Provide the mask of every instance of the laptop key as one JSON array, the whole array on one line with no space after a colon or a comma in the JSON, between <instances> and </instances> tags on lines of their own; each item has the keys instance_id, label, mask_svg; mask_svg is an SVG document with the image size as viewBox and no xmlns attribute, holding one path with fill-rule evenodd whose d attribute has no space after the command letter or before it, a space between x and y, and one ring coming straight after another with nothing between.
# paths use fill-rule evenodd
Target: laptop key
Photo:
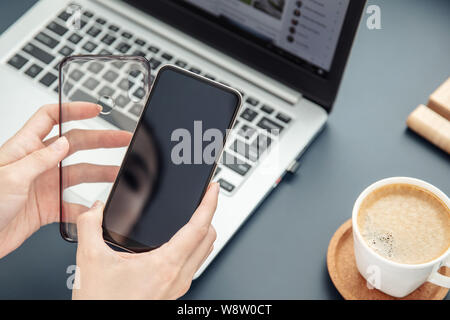
<instances>
[{"instance_id":1,"label":"laptop key","mask_svg":"<svg viewBox=\"0 0 450 320\"><path fill-rule=\"evenodd\" d=\"M164 53L160 56L163 58L168 61L171 61L173 58L174 57L170 54L168 53Z\"/></svg>"},{"instance_id":2,"label":"laptop key","mask_svg":"<svg viewBox=\"0 0 450 320\"><path fill-rule=\"evenodd\" d=\"M192 67L188 70L196 74L201 74L201 70L197 68L193 67Z\"/></svg>"},{"instance_id":3,"label":"laptop key","mask_svg":"<svg viewBox=\"0 0 450 320\"><path fill-rule=\"evenodd\" d=\"M290 117L287 115L282 113L278 113L276 117L279 120L287 124L288 123L291 121L291 117Z\"/></svg>"},{"instance_id":4,"label":"laptop key","mask_svg":"<svg viewBox=\"0 0 450 320\"><path fill-rule=\"evenodd\" d=\"M144 46L146 42L144 40L140 39L136 39L135 42L136 44L140 46Z\"/></svg>"},{"instance_id":5,"label":"laptop key","mask_svg":"<svg viewBox=\"0 0 450 320\"><path fill-rule=\"evenodd\" d=\"M204 77L206 77L206 78L211 80L213 81L217 80L215 79L217 78L209 74L205 74Z\"/></svg>"},{"instance_id":6,"label":"laptop key","mask_svg":"<svg viewBox=\"0 0 450 320\"><path fill-rule=\"evenodd\" d=\"M118 107L123 108L130 102L130 100L129 98L124 96L125 95L119 95L115 100L115 102Z\"/></svg>"},{"instance_id":7,"label":"laptop key","mask_svg":"<svg viewBox=\"0 0 450 320\"><path fill-rule=\"evenodd\" d=\"M130 109L130 113L131 113L137 117L139 117L141 113L141 107L142 109L141 105L136 104Z\"/></svg>"},{"instance_id":8,"label":"laptop key","mask_svg":"<svg viewBox=\"0 0 450 320\"><path fill-rule=\"evenodd\" d=\"M145 95L145 90L143 88L139 88L132 94L135 96L140 99L142 99Z\"/></svg>"},{"instance_id":9,"label":"laptop key","mask_svg":"<svg viewBox=\"0 0 450 320\"><path fill-rule=\"evenodd\" d=\"M84 26L88 23L86 21L82 20L80 20L80 25L79 29L82 30L80 29L84 28Z\"/></svg>"},{"instance_id":10,"label":"laptop key","mask_svg":"<svg viewBox=\"0 0 450 320\"><path fill-rule=\"evenodd\" d=\"M117 38L111 35L108 34L106 35L100 40L104 43L108 45L111 45L116 39Z\"/></svg>"},{"instance_id":11,"label":"laptop key","mask_svg":"<svg viewBox=\"0 0 450 320\"><path fill-rule=\"evenodd\" d=\"M119 27L115 25L111 25L107 28L110 30L114 32L117 32L119 29Z\"/></svg>"},{"instance_id":12,"label":"laptop key","mask_svg":"<svg viewBox=\"0 0 450 320\"><path fill-rule=\"evenodd\" d=\"M45 63L46 64L48 64L53 61L54 57L54 56L41 49L30 43L28 43L22 50L31 55L37 59Z\"/></svg>"},{"instance_id":13,"label":"laptop key","mask_svg":"<svg viewBox=\"0 0 450 320\"><path fill-rule=\"evenodd\" d=\"M134 83L130 81L127 79L122 79L119 83L118 85L122 90L127 91L132 87L133 87Z\"/></svg>"},{"instance_id":14,"label":"laptop key","mask_svg":"<svg viewBox=\"0 0 450 320\"><path fill-rule=\"evenodd\" d=\"M76 69L74 70L69 73L69 77L76 81L78 81L82 78L84 74L79 70Z\"/></svg>"},{"instance_id":15,"label":"laptop key","mask_svg":"<svg viewBox=\"0 0 450 320\"><path fill-rule=\"evenodd\" d=\"M257 125L259 127L268 131L277 130L278 130L279 134L284 128L284 127L265 117L259 121Z\"/></svg>"},{"instance_id":16,"label":"laptop key","mask_svg":"<svg viewBox=\"0 0 450 320\"><path fill-rule=\"evenodd\" d=\"M128 39L132 38L132 34L128 32L124 32L121 34L124 38Z\"/></svg>"},{"instance_id":17,"label":"laptop key","mask_svg":"<svg viewBox=\"0 0 450 320\"><path fill-rule=\"evenodd\" d=\"M57 79L57 77L51 73L48 72L45 76L41 78L40 83L41 83L48 87Z\"/></svg>"},{"instance_id":18,"label":"laptop key","mask_svg":"<svg viewBox=\"0 0 450 320\"><path fill-rule=\"evenodd\" d=\"M235 186L232 184L223 179L219 179L218 182L221 188L230 193L234 190Z\"/></svg>"},{"instance_id":19,"label":"laptop key","mask_svg":"<svg viewBox=\"0 0 450 320\"><path fill-rule=\"evenodd\" d=\"M250 122L252 122L258 114L257 112L248 108L246 108L241 114L240 116L246 120Z\"/></svg>"},{"instance_id":20,"label":"laptop key","mask_svg":"<svg viewBox=\"0 0 450 320\"><path fill-rule=\"evenodd\" d=\"M152 69L156 69L161 65L161 61L158 60L154 58L151 58L149 61L150 66Z\"/></svg>"},{"instance_id":21,"label":"laptop key","mask_svg":"<svg viewBox=\"0 0 450 320\"><path fill-rule=\"evenodd\" d=\"M253 128L246 125L244 125L238 130L238 134L243 137L247 140L251 139L256 132L256 129Z\"/></svg>"},{"instance_id":22,"label":"laptop key","mask_svg":"<svg viewBox=\"0 0 450 320\"><path fill-rule=\"evenodd\" d=\"M16 68L16 69L20 69L26 64L28 60L19 54L17 54L11 58L8 62L8 64Z\"/></svg>"},{"instance_id":23,"label":"laptop key","mask_svg":"<svg viewBox=\"0 0 450 320\"><path fill-rule=\"evenodd\" d=\"M62 11L58 16L58 18L59 18L64 21L67 21L71 16L71 14L66 11Z\"/></svg>"},{"instance_id":24,"label":"laptop key","mask_svg":"<svg viewBox=\"0 0 450 320\"><path fill-rule=\"evenodd\" d=\"M26 70L25 73L26 74L32 78L34 78L44 69L36 64L34 64Z\"/></svg>"},{"instance_id":25,"label":"laptop key","mask_svg":"<svg viewBox=\"0 0 450 320\"><path fill-rule=\"evenodd\" d=\"M133 55L138 56L140 56L145 57L146 55L143 51L139 50L135 50L133 53Z\"/></svg>"},{"instance_id":26,"label":"laptop key","mask_svg":"<svg viewBox=\"0 0 450 320\"><path fill-rule=\"evenodd\" d=\"M87 34L88 34L93 37L95 38L101 31L102 30L94 26L92 26L92 27L88 29Z\"/></svg>"},{"instance_id":27,"label":"laptop key","mask_svg":"<svg viewBox=\"0 0 450 320\"><path fill-rule=\"evenodd\" d=\"M35 39L48 47L52 49L56 47L57 46L59 42L53 38L42 32L40 32L35 38Z\"/></svg>"},{"instance_id":28,"label":"laptop key","mask_svg":"<svg viewBox=\"0 0 450 320\"><path fill-rule=\"evenodd\" d=\"M230 154L226 152L223 152L222 160L222 164L242 176L246 175L249 170L251 169L251 165L248 164Z\"/></svg>"},{"instance_id":29,"label":"laptop key","mask_svg":"<svg viewBox=\"0 0 450 320\"><path fill-rule=\"evenodd\" d=\"M130 45L124 42L121 42L116 48L119 52L126 54L124 53L128 52L131 47Z\"/></svg>"},{"instance_id":30,"label":"laptop key","mask_svg":"<svg viewBox=\"0 0 450 320\"><path fill-rule=\"evenodd\" d=\"M118 69L120 69L126 64L122 61L116 61L112 63L113 66Z\"/></svg>"},{"instance_id":31,"label":"laptop key","mask_svg":"<svg viewBox=\"0 0 450 320\"><path fill-rule=\"evenodd\" d=\"M111 70L109 70L103 75L103 79L104 79L110 82L114 82L118 77L119 76L118 73L115 72Z\"/></svg>"},{"instance_id":32,"label":"laptop key","mask_svg":"<svg viewBox=\"0 0 450 320\"><path fill-rule=\"evenodd\" d=\"M180 66L178 67L185 68L187 65L187 63L183 61L179 60L178 59L175 63L175 65Z\"/></svg>"},{"instance_id":33,"label":"laptop key","mask_svg":"<svg viewBox=\"0 0 450 320\"><path fill-rule=\"evenodd\" d=\"M261 108L262 111L268 114L269 114L273 113L274 109L272 107L265 105L264 104Z\"/></svg>"},{"instance_id":34,"label":"laptop key","mask_svg":"<svg viewBox=\"0 0 450 320\"><path fill-rule=\"evenodd\" d=\"M236 139L231 146L232 150L250 160L254 162L258 160L258 156L256 152L250 152L250 145L238 139Z\"/></svg>"},{"instance_id":35,"label":"laptop key","mask_svg":"<svg viewBox=\"0 0 450 320\"><path fill-rule=\"evenodd\" d=\"M160 49L155 46L151 45L153 46L149 46L148 49L150 51L153 53L155 53L155 54L159 52Z\"/></svg>"},{"instance_id":36,"label":"laptop key","mask_svg":"<svg viewBox=\"0 0 450 320\"><path fill-rule=\"evenodd\" d=\"M131 70L133 71L129 72L129 75L135 78L141 73L139 70Z\"/></svg>"},{"instance_id":37,"label":"laptop key","mask_svg":"<svg viewBox=\"0 0 450 320\"><path fill-rule=\"evenodd\" d=\"M81 36L76 33L74 33L67 39L74 44L78 44L82 38Z\"/></svg>"},{"instance_id":38,"label":"laptop key","mask_svg":"<svg viewBox=\"0 0 450 320\"><path fill-rule=\"evenodd\" d=\"M236 89L238 88L235 89L241 94L241 95L243 99L246 95L244 91L240 89Z\"/></svg>"},{"instance_id":39,"label":"laptop key","mask_svg":"<svg viewBox=\"0 0 450 320\"><path fill-rule=\"evenodd\" d=\"M259 101L257 99L250 97L249 96L246 100L247 103L253 106L255 106L259 104Z\"/></svg>"},{"instance_id":40,"label":"laptop key","mask_svg":"<svg viewBox=\"0 0 450 320\"><path fill-rule=\"evenodd\" d=\"M216 167L216 169L214 173L213 177L217 176L221 171L222 169L220 167Z\"/></svg>"},{"instance_id":41,"label":"laptop key","mask_svg":"<svg viewBox=\"0 0 450 320\"><path fill-rule=\"evenodd\" d=\"M99 95L102 96L106 97L110 97L114 94L114 90L111 88L107 86L105 86L99 91Z\"/></svg>"},{"instance_id":42,"label":"laptop key","mask_svg":"<svg viewBox=\"0 0 450 320\"><path fill-rule=\"evenodd\" d=\"M85 43L82 48L88 52L90 52L94 51L97 47L98 46L94 43L90 41L89 41Z\"/></svg>"},{"instance_id":43,"label":"laptop key","mask_svg":"<svg viewBox=\"0 0 450 320\"><path fill-rule=\"evenodd\" d=\"M83 84L84 87L92 91L98 86L100 82L97 80L91 77L90 78L86 80Z\"/></svg>"},{"instance_id":44,"label":"laptop key","mask_svg":"<svg viewBox=\"0 0 450 320\"><path fill-rule=\"evenodd\" d=\"M97 62L93 62L89 64L88 69L90 71L95 74L99 73L104 67L105 66L101 63Z\"/></svg>"},{"instance_id":45,"label":"laptop key","mask_svg":"<svg viewBox=\"0 0 450 320\"><path fill-rule=\"evenodd\" d=\"M98 53L101 55L112 55L112 52L109 51L105 49L103 49Z\"/></svg>"},{"instance_id":46,"label":"laptop key","mask_svg":"<svg viewBox=\"0 0 450 320\"><path fill-rule=\"evenodd\" d=\"M250 159L256 159L252 161L255 161L268 149L272 142L272 139L267 136L263 134L259 134L258 136L253 142L250 147L249 151L249 155Z\"/></svg>"},{"instance_id":47,"label":"laptop key","mask_svg":"<svg viewBox=\"0 0 450 320\"><path fill-rule=\"evenodd\" d=\"M74 86L72 82L71 82L68 81L63 84L63 89L62 87L63 94L67 95L73 88Z\"/></svg>"},{"instance_id":48,"label":"laptop key","mask_svg":"<svg viewBox=\"0 0 450 320\"><path fill-rule=\"evenodd\" d=\"M83 14L84 16L88 18L92 18L94 14L93 13L89 11L85 11Z\"/></svg>"},{"instance_id":49,"label":"laptop key","mask_svg":"<svg viewBox=\"0 0 450 320\"><path fill-rule=\"evenodd\" d=\"M62 47L58 52L62 55L65 56L67 56L71 55L74 51L73 49L67 46Z\"/></svg>"},{"instance_id":50,"label":"laptop key","mask_svg":"<svg viewBox=\"0 0 450 320\"><path fill-rule=\"evenodd\" d=\"M68 30L67 28L55 22L51 22L48 26L47 24L47 29L51 30L52 31L60 36L63 36Z\"/></svg>"},{"instance_id":51,"label":"laptop key","mask_svg":"<svg viewBox=\"0 0 450 320\"><path fill-rule=\"evenodd\" d=\"M95 20L98 24L103 25L106 23L106 20L105 20L101 18L98 18Z\"/></svg>"}]
</instances>

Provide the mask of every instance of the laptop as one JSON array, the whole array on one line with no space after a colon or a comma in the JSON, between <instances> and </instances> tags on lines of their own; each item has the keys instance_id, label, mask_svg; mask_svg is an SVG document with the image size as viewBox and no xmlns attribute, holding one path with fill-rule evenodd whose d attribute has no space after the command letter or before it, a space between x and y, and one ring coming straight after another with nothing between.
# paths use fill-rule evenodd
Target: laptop
<instances>
[{"instance_id":1,"label":"laptop","mask_svg":"<svg viewBox=\"0 0 450 320\"><path fill-rule=\"evenodd\" d=\"M56 102L58 97L58 66L63 57L76 54L102 54L137 55L146 57L152 69L152 78L164 64L172 64L236 89L243 95L243 105L234 130L224 151L227 156L238 160L238 164L220 163L213 178L221 185L219 203L213 222L217 232L214 250L196 274L200 275L258 206L282 180L285 174L297 170L300 157L324 126L334 103L352 44L365 4L364 0L142 0L84 0L68 1L40 0L0 37L0 61L3 116L0 120L0 144L12 136L41 105ZM105 118L112 126L126 129L136 123L141 110L127 97L116 97L110 88L125 83L122 74L113 70L96 70L97 81L90 81L88 72L79 72L77 82L91 85L79 85L71 90L82 96L111 95L117 102L113 117ZM272 130L280 133L273 139L272 148L258 148L258 136ZM77 13L77 28L70 27ZM143 94L136 90L135 95Z\"/></svg>"}]
</instances>

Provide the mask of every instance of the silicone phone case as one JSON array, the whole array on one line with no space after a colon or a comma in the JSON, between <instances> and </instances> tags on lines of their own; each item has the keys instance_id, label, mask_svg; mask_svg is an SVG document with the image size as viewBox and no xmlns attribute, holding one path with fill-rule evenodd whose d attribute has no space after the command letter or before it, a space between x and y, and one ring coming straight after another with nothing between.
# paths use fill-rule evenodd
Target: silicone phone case
<instances>
[{"instance_id":1,"label":"silicone phone case","mask_svg":"<svg viewBox=\"0 0 450 320\"><path fill-rule=\"evenodd\" d=\"M77 217L88 209L98 200L103 202L107 200L116 176L149 94L151 73L149 63L145 58L137 56L103 56L85 55L67 57L60 63L59 74L60 136L64 136L68 139L70 146L69 156L60 163L60 229L62 237L69 241L77 242Z\"/></svg>"}]
</instances>

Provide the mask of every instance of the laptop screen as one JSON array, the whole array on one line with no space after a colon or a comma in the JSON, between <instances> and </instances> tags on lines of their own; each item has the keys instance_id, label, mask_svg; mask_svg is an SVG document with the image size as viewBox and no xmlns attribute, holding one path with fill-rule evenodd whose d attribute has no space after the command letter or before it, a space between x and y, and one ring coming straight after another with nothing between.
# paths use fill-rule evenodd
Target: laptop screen
<instances>
[{"instance_id":1,"label":"laptop screen","mask_svg":"<svg viewBox=\"0 0 450 320\"><path fill-rule=\"evenodd\" d=\"M190 6L198 8L212 16L216 22L222 25L231 31L237 33L272 52L303 66L321 76L325 77L330 70L337 44L350 0L238 0L182 0Z\"/></svg>"},{"instance_id":2,"label":"laptop screen","mask_svg":"<svg viewBox=\"0 0 450 320\"><path fill-rule=\"evenodd\" d=\"M135 7L229 56L248 66L293 89L304 97L320 105L330 112L334 102L366 2L366 0L151 0L122 0Z\"/></svg>"}]
</instances>

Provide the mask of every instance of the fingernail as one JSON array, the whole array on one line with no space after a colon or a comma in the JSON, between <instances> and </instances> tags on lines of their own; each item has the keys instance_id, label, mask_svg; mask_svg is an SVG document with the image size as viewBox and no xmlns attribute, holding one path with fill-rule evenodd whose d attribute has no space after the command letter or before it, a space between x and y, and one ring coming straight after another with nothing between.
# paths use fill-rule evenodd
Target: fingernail
<instances>
[{"instance_id":1,"label":"fingernail","mask_svg":"<svg viewBox=\"0 0 450 320\"><path fill-rule=\"evenodd\" d=\"M103 109L103 107L101 105L97 104L98 110L100 113Z\"/></svg>"},{"instance_id":2,"label":"fingernail","mask_svg":"<svg viewBox=\"0 0 450 320\"><path fill-rule=\"evenodd\" d=\"M214 181L213 186L215 192L219 192L220 186L221 185L217 182L215 182Z\"/></svg>"},{"instance_id":3,"label":"fingernail","mask_svg":"<svg viewBox=\"0 0 450 320\"><path fill-rule=\"evenodd\" d=\"M63 137L58 138L50 147L56 151L60 151L65 150L68 144L68 142L67 138L63 136Z\"/></svg>"},{"instance_id":4,"label":"fingernail","mask_svg":"<svg viewBox=\"0 0 450 320\"><path fill-rule=\"evenodd\" d=\"M95 201L95 202L91 208L94 209L95 209L99 208L103 206L103 203L100 201L99 200Z\"/></svg>"}]
</instances>

